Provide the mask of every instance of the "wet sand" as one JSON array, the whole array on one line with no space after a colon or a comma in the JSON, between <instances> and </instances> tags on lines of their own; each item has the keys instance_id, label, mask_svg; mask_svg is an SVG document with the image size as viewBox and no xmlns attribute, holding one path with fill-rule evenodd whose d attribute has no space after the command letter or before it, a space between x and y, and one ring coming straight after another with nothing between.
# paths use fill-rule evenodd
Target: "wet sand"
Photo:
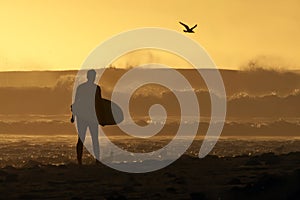
<instances>
[{"instance_id":1,"label":"wet sand","mask_svg":"<svg viewBox=\"0 0 300 200\"><path fill-rule=\"evenodd\" d=\"M30 160L23 168L16 169L10 166L0 169L0 199L298 199L300 196L300 153L292 153L278 156L270 153L257 156L248 157L250 156L229 157L219 158L215 156L208 156L203 159L193 158L188 156L184 156L166 168L154 172L142 174L131 174L117 171L101 164L99 165L87 165L79 166L74 163L59 166L43 165Z\"/></svg>"}]
</instances>

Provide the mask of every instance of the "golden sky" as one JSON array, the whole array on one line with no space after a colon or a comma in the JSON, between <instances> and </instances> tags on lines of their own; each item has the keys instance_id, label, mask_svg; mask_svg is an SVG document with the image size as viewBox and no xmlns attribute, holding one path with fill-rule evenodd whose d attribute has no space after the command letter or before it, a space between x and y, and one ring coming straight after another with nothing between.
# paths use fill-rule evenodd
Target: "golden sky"
<instances>
[{"instance_id":1,"label":"golden sky","mask_svg":"<svg viewBox=\"0 0 300 200\"><path fill-rule=\"evenodd\" d=\"M8 1L0 0L0 70L55 70L78 69L86 57L98 44L114 35L127 30L144 27L161 27L176 30L182 32L182 26L178 24L179 20L191 25L199 24L194 33L187 36L198 41L208 52L219 68L237 69L254 59L263 59L265 63L275 63L283 68L300 69L300 0L162 0L145 1L141 0L78 1L44 0Z\"/></svg>"}]
</instances>

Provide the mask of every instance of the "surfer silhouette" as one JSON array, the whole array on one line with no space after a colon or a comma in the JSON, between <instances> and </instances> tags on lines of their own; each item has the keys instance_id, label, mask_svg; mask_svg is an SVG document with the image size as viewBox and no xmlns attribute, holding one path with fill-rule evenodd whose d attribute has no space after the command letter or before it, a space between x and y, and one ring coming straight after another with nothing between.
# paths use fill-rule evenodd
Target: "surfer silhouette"
<instances>
[{"instance_id":1,"label":"surfer silhouette","mask_svg":"<svg viewBox=\"0 0 300 200\"><path fill-rule=\"evenodd\" d=\"M83 83L77 87L75 96L75 100L71 107L73 113L72 117L71 122L74 122L73 114L76 118L78 133L78 139L76 147L77 153L77 158L78 164L82 165L83 144L85 140L87 128L89 128L92 140L93 148L94 155L96 159L96 164L99 159L99 153L98 128L98 121L95 108L95 102L100 102L101 98L102 100L101 94L101 90L100 86L99 86L94 83L96 76L96 70L89 70L87 73L87 81Z\"/></svg>"}]
</instances>

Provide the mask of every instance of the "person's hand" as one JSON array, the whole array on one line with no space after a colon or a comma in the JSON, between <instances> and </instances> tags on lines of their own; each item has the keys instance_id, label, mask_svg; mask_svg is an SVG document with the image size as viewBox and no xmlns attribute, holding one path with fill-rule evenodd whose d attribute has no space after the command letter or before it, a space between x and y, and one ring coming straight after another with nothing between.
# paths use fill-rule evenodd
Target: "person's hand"
<instances>
[{"instance_id":1,"label":"person's hand","mask_svg":"<svg viewBox=\"0 0 300 200\"><path fill-rule=\"evenodd\" d=\"M70 118L71 123L74 123L74 116L72 114L71 120Z\"/></svg>"},{"instance_id":2,"label":"person's hand","mask_svg":"<svg viewBox=\"0 0 300 200\"><path fill-rule=\"evenodd\" d=\"M71 118L70 120L72 122L70 123L74 123L74 118L73 113ZM72 108L73 104L69 107L71 108L71 113L73 111Z\"/></svg>"}]
</instances>

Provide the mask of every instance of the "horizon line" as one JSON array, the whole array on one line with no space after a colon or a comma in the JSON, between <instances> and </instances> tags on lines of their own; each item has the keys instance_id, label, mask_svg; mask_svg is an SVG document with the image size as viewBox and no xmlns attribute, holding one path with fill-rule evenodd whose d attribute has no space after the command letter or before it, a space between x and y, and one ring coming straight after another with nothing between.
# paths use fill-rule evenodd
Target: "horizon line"
<instances>
[{"instance_id":1,"label":"horizon line","mask_svg":"<svg viewBox=\"0 0 300 200\"><path fill-rule=\"evenodd\" d=\"M0 70L0 73L11 72L65 72L78 71L81 69L48 69L42 70L44 69L38 70L39 69L35 69L31 70ZM249 71L249 69L245 68L246 69L241 69L223 68L214 68L216 69L208 68L202 68L200 69L207 70L213 70L232 71ZM285 69L279 68L281 69L269 68L260 68L253 68L255 69L261 69L273 71L283 71L292 72L296 72L300 71L300 69ZM112 67L102 68L104 69L121 69L125 70L128 69L132 69L130 68L125 68ZM197 68L175 68L173 69L182 70L194 70ZM167 68L150 68L153 69L169 69Z\"/></svg>"}]
</instances>

